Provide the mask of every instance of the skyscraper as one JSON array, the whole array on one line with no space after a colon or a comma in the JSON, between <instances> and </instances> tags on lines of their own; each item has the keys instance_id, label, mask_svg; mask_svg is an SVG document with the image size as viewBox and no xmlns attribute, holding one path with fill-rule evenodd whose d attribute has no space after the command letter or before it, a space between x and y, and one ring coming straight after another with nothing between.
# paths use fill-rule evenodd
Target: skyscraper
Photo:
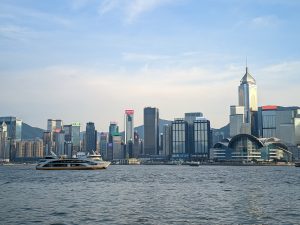
<instances>
[{"instance_id":1,"label":"skyscraper","mask_svg":"<svg viewBox=\"0 0 300 225\"><path fill-rule=\"evenodd\" d=\"M244 122L247 123L251 124L251 112L255 112L258 110L257 99L257 88L255 79L250 75L248 71L248 67L246 67L246 72L242 79L241 78L240 84L238 89L239 91L239 106L244 106L245 113L244 114Z\"/></svg>"},{"instance_id":2,"label":"skyscraper","mask_svg":"<svg viewBox=\"0 0 300 225\"><path fill-rule=\"evenodd\" d=\"M53 139L52 132L46 131L43 134L43 143L44 151L43 151L45 155L49 155L51 151L55 150L53 148L54 143L53 145Z\"/></svg>"},{"instance_id":3,"label":"skyscraper","mask_svg":"<svg viewBox=\"0 0 300 225\"><path fill-rule=\"evenodd\" d=\"M163 137L162 146L163 144L162 149L162 155L167 156L169 156L171 152L171 126L170 126L167 124L163 126Z\"/></svg>"},{"instance_id":4,"label":"skyscraper","mask_svg":"<svg viewBox=\"0 0 300 225\"><path fill-rule=\"evenodd\" d=\"M210 121L204 118L199 117L194 121L194 125L193 127L194 129L193 134L194 140L193 142L194 146L193 150L192 157L196 159L206 160L209 159L209 152L211 145L211 138Z\"/></svg>"},{"instance_id":5,"label":"skyscraper","mask_svg":"<svg viewBox=\"0 0 300 225\"><path fill-rule=\"evenodd\" d=\"M111 121L109 127L109 141L107 142L112 143L112 136L116 134L119 134L119 128L117 122Z\"/></svg>"},{"instance_id":6,"label":"skyscraper","mask_svg":"<svg viewBox=\"0 0 300 225\"><path fill-rule=\"evenodd\" d=\"M133 158L138 158L142 153L142 143L140 137L139 139L139 134L136 132L134 132L133 150L132 155Z\"/></svg>"},{"instance_id":7,"label":"skyscraper","mask_svg":"<svg viewBox=\"0 0 300 225\"><path fill-rule=\"evenodd\" d=\"M60 130L58 129L54 132L55 150L56 154L60 155L64 155L65 154L65 150L64 146L65 142L65 134L64 130Z\"/></svg>"},{"instance_id":8,"label":"skyscraper","mask_svg":"<svg viewBox=\"0 0 300 225\"><path fill-rule=\"evenodd\" d=\"M157 108L147 107L145 108L144 109L144 154L147 155L157 155L159 150L159 111Z\"/></svg>"},{"instance_id":9,"label":"skyscraper","mask_svg":"<svg viewBox=\"0 0 300 225\"><path fill-rule=\"evenodd\" d=\"M97 131L95 130L95 126L93 122L88 122L86 125L86 152L91 154L94 153L92 152L97 150Z\"/></svg>"},{"instance_id":10,"label":"skyscraper","mask_svg":"<svg viewBox=\"0 0 300 225\"><path fill-rule=\"evenodd\" d=\"M0 162L9 161L10 156L9 149L9 144L7 130L7 126L5 122L2 122L1 126L0 124Z\"/></svg>"},{"instance_id":11,"label":"skyscraper","mask_svg":"<svg viewBox=\"0 0 300 225\"><path fill-rule=\"evenodd\" d=\"M189 153L193 153L194 151L194 121L198 118L203 117L203 113L199 112L191 112L189 113L185 113L185 118L183 119L187 122L188 126L188 131L187 129L188 135L188 143L187 152Z\"/></svg>"},{"instance_id":12,"label":"skyscraper","mask_svg":"<svg viewBox=\"0 0 300 225\"><path fill-rule=\"evenodd\" d=\"M172 148L171 157L174 159L184 159L189 158L188 145L188 125L186 121L184 119L178 118L173 121L171 126L172 134L171 136L172 144L171 143Z\"/></svg>"},{"instance_id":13,"label":"skyscraper","mask_svg":"<svg viewBox=\"0 0 300 225\"><path fill-rule=\"evenodd\" d=\"M232 137L238 134L242 133L242 129L244 122L244 112L245 114L244 106L230 106L230 137ZM246 133L250 134L250 131Z\"/></svg>"},{"instance_id":14,"label":"skyscraper","mask_svg":"<svg viewBox=\"0 0 300 225\"><path fill-rule=\"evenodd\" d=\"M101 132L100 135L99 148L100 146L100 153L103 159L106 160L108 159L107 149L108 145L108 133L104 132Z\"/></svg>"},{"instance_id":15,"label":"skyscraper","mask_svg":"<svg viewBox=\"0 0 300 225\"><path fill-rule=\"evenodd\" d=\"M72 154L76 153L74 152L79 152L80 150L80 130L81 124L78 122L73 122L71 125L71 135L72 149L73 153Z\"/></svg>"},{"instance_id":16,"label":"skyscraper","mask_svg":"<svg viewBox=\"0 0 300 225\"><path fill-rule=\"evenodd\" d=\"M21 140L22 128L22 120L16 118L16 117L9 116L7 117L0 117L0 123L1 125L4 121L7 126L7 137L12 140L17 140L15 141Z\"/></svg>"},{"instance_id":17,"label":"skyscraper","mask_svg":"<svg viewBox=\"0 0 300 225\"><path fill-rule=\"evenodd\" d=\"M72 134L72 125L65 125L64 124L63 129L65 136L65 141L67 142L71 142Z\"/></svg>"},{"instance_id":18,"label":"skyscraper","mask_svg":"<svg viewBox=\"0 0 300 225\"><path fill-rule=\"evenodd\" d=\"M129 140L133 141L134 135L134 110L125 110L125 144L127 144Z\"/></svg>"},{"instance_id":19,"label":"skyscraper","mask_svg":"<svg viewBox=\"0 0 300 225\"><path fill-rule=\"evenodd\" d=\"M56 119L48 119L47 124L47 131L53 132L58 129L62 129L63 128L63 124L62 120Z\"/></svg>"}]
</instances>

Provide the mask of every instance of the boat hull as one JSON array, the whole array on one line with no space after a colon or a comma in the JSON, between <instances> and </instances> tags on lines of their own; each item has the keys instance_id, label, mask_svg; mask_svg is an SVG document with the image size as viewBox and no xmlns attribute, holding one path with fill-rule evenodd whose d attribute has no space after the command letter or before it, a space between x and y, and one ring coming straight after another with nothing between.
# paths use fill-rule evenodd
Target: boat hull
<instances>
[{"instance_id":1,"label":"boat hull","mask_svg":"<svg viewBox=\"0 0 300 225\"><path fill-rule=\"evenodd\" d=\"M107 165L106 167L36 167L36 170L98 170L107 169Z\"/></svg>"},{"instance_id":2,"label":"boat hull","mask_svg":"<svg viewBox=\"0 0 300 225\"><path fill-rule=\"evenodd\" d=\"M36 166L36 170L99 170L106 169L110 164L110 162L106 162L98 163L95 165L89 165L86 163L82 163L82 165L80 165L77 163L68 163L68 161L62 165L58 163L56 162L54 165L40 164Z\"/></svg>"}]
</instances>

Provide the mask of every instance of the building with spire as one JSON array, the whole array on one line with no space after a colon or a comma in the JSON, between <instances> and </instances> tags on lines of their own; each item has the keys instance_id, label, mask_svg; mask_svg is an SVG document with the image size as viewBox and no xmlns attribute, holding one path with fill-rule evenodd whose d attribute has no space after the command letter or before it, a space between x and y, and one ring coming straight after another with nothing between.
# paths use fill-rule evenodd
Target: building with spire
<instances>
[{"instance_id":1,"label":"building with spire","mask_svg":"<svg viewBox=\"0 0 300 225\"><path fill-rule=\"evenodd\" d=\"M241 78L240 84L238 89L239 93L239 106L244 106L244 122L247 123L251 123L251 112L257 112L258 110L257 97L257 89L256 80L252 77L248 71L248 67L246 67L246 72L242 79Z\"/></svg>"},{"instance_id":2,"label":"building with spire","mask_svg":"<svg viewBox=\"0 0 300 225\"><path fill-rule=\"evenodd\" d=\"M232 137L239 134L251 134L256 136L258 135L257 128L257 115L258 107L257 88L256 81L252 75L248 72L248 68L246 65L246 71L245 75L241 78L240 84L238 88L238 106L230 106L230 136Z\"/></svg>"}]
</instances>

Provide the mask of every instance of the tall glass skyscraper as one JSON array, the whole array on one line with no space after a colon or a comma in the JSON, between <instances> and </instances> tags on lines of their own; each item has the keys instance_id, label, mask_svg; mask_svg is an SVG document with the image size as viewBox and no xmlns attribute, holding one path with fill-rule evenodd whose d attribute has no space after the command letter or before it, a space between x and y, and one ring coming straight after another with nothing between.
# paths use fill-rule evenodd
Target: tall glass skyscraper
<instances>
[{"instance_id":1,"label":"tall glass skyscraper","mask_svg":"<svg viewBox=\"0 0 300 225\"><path fill-rule=\"evenodd\" d=\"M125 141L126 145L130 139L133 143L134 133L134 110L125 110Z\"/></svg>"},{"instance_id":2,"label":"tall glass skyscraper","mask_svg":"<svg viewBox=\"0 0 300 225\"><path fill-rule=\"evenodd\" d=\"M86 125L86 137L85 141L86 145L86 152L92 154L94 150L95 152L97 149L97 131L95 130L95 126L93 122L88 122Z\"/></svg>"},{"instance_id":3,"label":"tall glass skyscraper","mask_svg":"<svg viewBox=\"0 0 300 225\"><path fill-rule=\"evenodd\" d=\"M187 158L189 157L188 146L188 126L187 122L183 119L175 119L172 123L172 146L172 152L171 157L176 159L177 158Z\"/></svg>"},{"instance_id":4,"label":"tall glass skyscraper","mask_svg":"<svg viewBox=\"0 0 300 225\"><path fill-rule=\"evenodd\" d=\"M80 150L80 130L81 124L78 122L74 122L70 125L72 126L71 129L71 135L72 149L73 147L72 151L77 152L81 151Z\"/></svg>"},{"instance_id":5,"label":"tall glass skyscraper","mask_svg":"<svg viewBox=\"0 0 300 225\"><path fill-rule=\"evenodd\" d=\"M4 121L7 126L7 135L9 139L10 139L17 140L15 141L21 140L22 136L22 120L15 118L17 117L12 117L11 116L7 117L0 117L0 126Z\"/></svg>"},{"instance_id":6,"label":"tall glass skyscraper","mask_svg":"<svg viewBox=\"0 0 300 225\"><path fill-rule=\"evenodd\" d=\"M58 132L58 128L60 131L63 127L63 123L62 120L56 119L48 119L47 124L47 131L53 132L56 131Z\"/></svg>"},{"instance_id":7,"label":"tall glass skyscraper","mask_svg":"<svg viewBox=\"0 0 300 225\"><path fill-rule=\"evenodd\" d=\"M159 111L157 108L147 107L145 108L144 109L144 154L147 155L157 155L159 152Z\"/></svg>"},{"instance_id":8,"label":"tall glass skyscraper","mask_svg":"<svg viewBox=\"0 0 300 225\"><path fill-rule=\"evenodd\" d=\"M211 144L210 125L210 121L204 118L197 118L194 122L194 127L193 125L194 130L193 135L194 133L194 148L193 155L198 158L200 158L204 160L207 160L209 157L209 151Z\"/></svg>"},{"instance_id":9,"label":"tall glass skyscraper","mask_svg":"<svg viewBox=\"0 0 300 225\"><path fill-rule=\"evenodd\" d=\"M246 67L246 72L242 79L241 79L239 87L239 106L244 106L245 113L244 114L245 123L250 123L251 125L251 112L255 112L258 110L257 99L257 88L255 79L250 75L248 71L248 67Z\"/></svg>"},{"instance_id":10,"label":"tall glass skyscraper","mask_svg":"<svg viewBox=\"0 0 300 225\"><path fill-rule=\"evenodd\" d=\"M113 135L117 135L115 134L119 135L119 128L117 122L111 121L109 127L109 138L108 142L111 143L112 143L112 139Z\"/></svg>"}]
</instances>

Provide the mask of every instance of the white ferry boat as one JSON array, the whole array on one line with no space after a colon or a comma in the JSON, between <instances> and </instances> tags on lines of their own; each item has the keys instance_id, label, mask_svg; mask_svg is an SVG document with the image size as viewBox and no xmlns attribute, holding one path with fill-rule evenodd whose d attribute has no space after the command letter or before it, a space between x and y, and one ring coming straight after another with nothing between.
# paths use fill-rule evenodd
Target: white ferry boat
<instances>
[{"instance_id":1,"label":"white ferry boat","mask_svg":"<svg viewBox=\"0 0 300 225\"><path fill-rule=\"evenodd\" d=\"M106 169L110 164L110 162L104 161L102 159L101 155L97 154L94 152L93 154L89 154L87 155L83 154L79 154L74 158L67 158L64 156L57 157L54 153L51 153L51 155L45 157L45 158L40 160L36 167L37 170L93 170Z\"/></svg>"}]
</instances>

